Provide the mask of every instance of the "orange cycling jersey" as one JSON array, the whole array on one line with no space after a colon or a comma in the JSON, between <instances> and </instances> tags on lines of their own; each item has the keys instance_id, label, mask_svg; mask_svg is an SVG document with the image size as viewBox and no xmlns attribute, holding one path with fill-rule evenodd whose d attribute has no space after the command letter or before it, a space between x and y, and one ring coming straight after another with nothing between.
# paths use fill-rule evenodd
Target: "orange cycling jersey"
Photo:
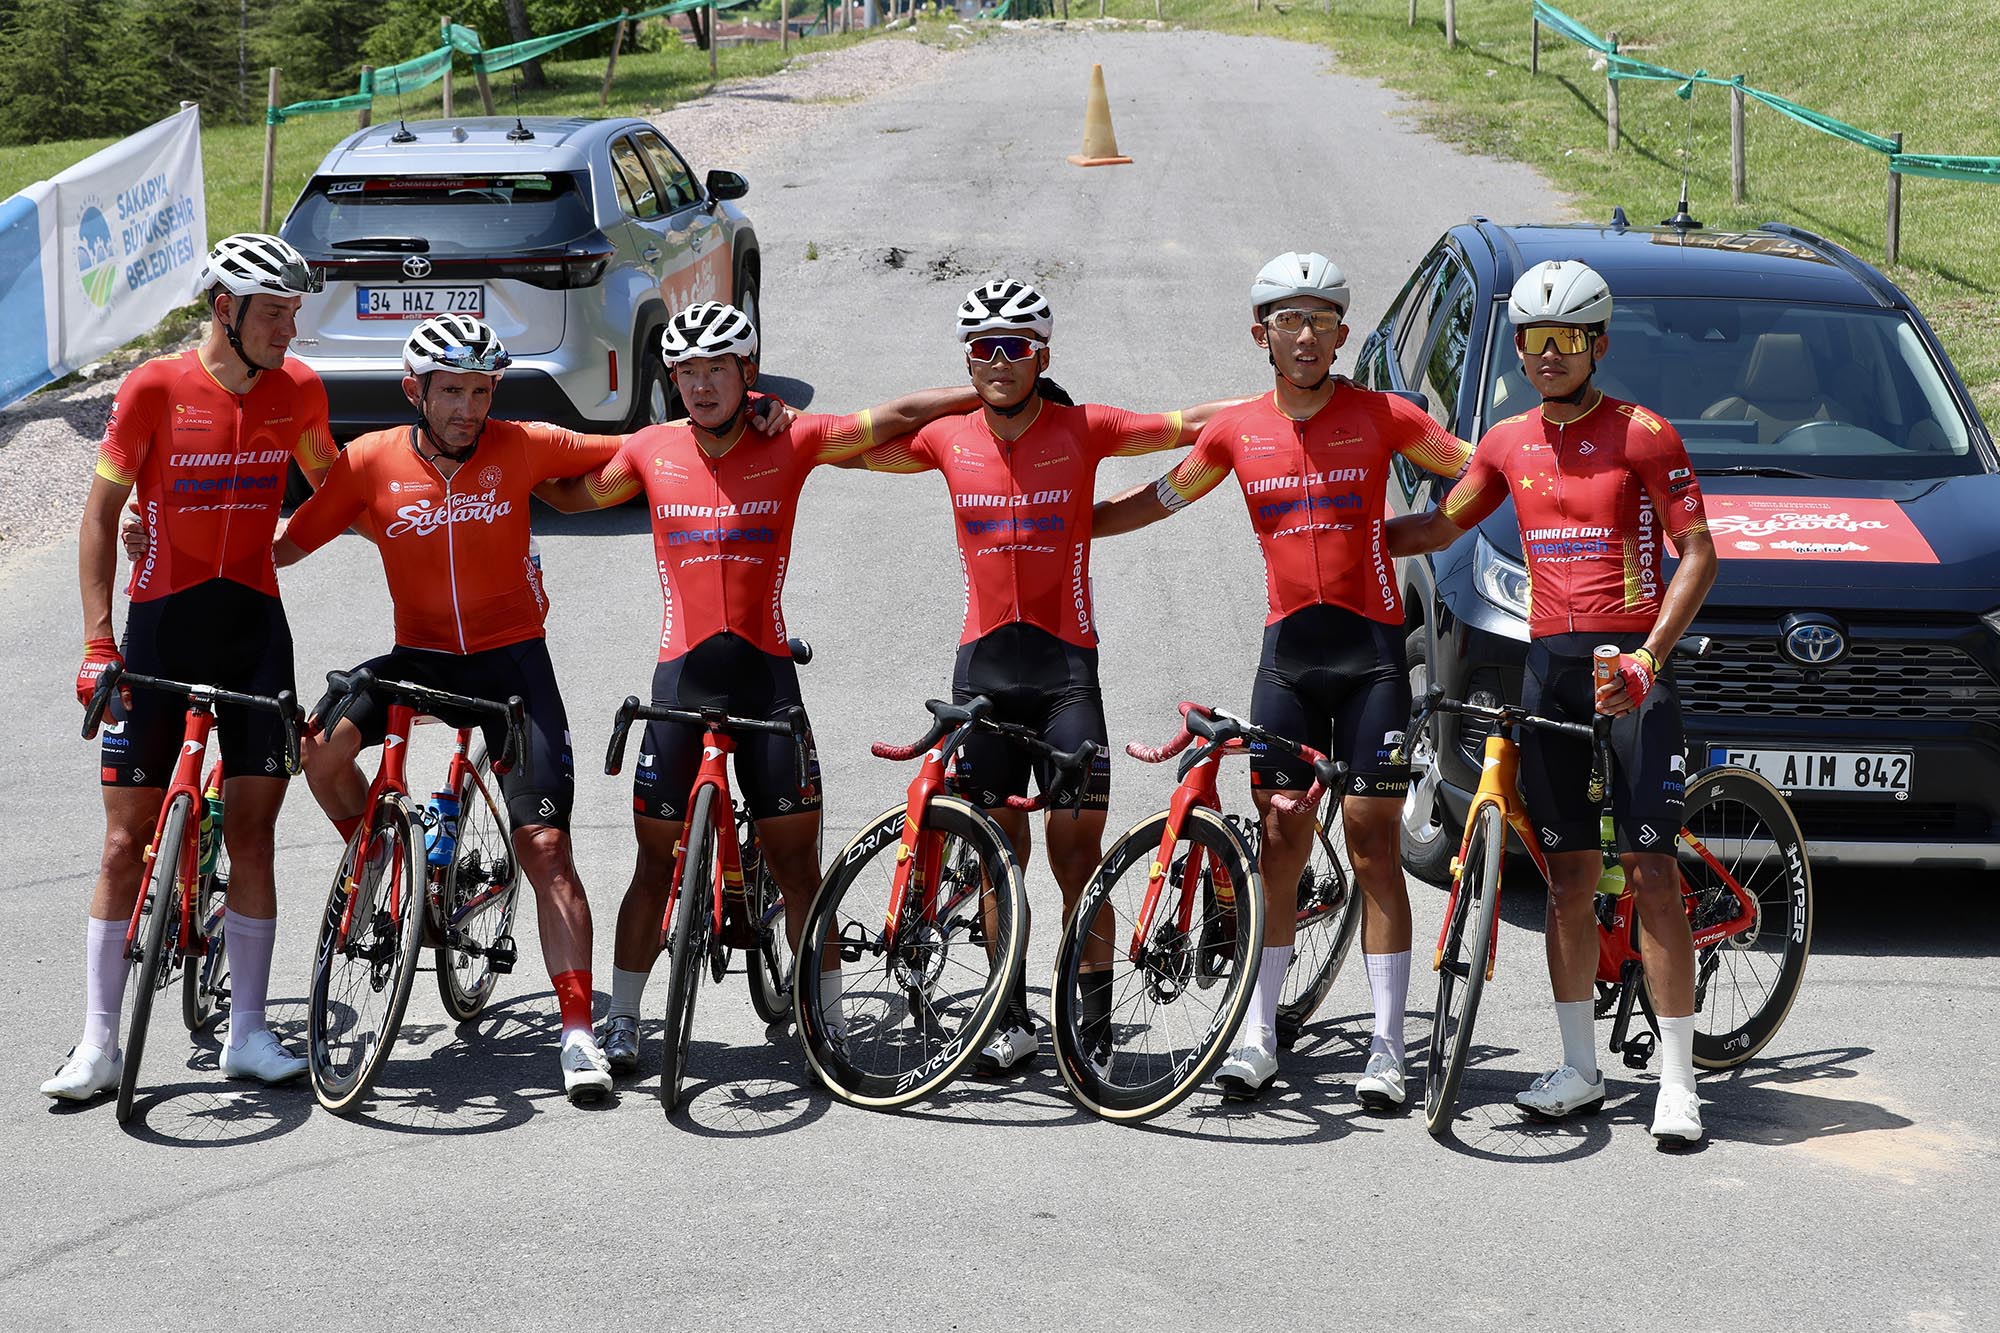
<instances>
[{"instance_id":1,"label":"orange cycling jersey","mask_svg":"<svg viewBox=\"0 0 2000 1333\"><path fill-rule=\"evenodd\" d=\"M905 442L890 442L863 455L871 470L910 473L936 469L943 473L952 497L955 531L967 593L967 609L961 643L972 643L998 627L1024 621L1082 648L1096 645L1089 575L1095 472L1106 457L1139 455L1173 447L1184 435L1181 413L1141 414L1096 404L1064 406L1044 400L1032 425L1012 443L997 438L987 426L983 410L934 421Z\"/></svg>"},{"instance_id":2,"label":"orange cycling jersey","mask_svg":"<svg viewBox=\"0 0 2000 1333\"><path fill-rule=\"evenodd\" d=\"M259 373L247 394L235 395L216 381L193 350L147 362L132 372L119 388L97 459L96 474L117 485L133 487L148 541L146 557L135 563L128 591L133 601L150 601L220 577L274 596L279 592L270 550L291 458L310 470L326 467L334 458L325 391L316 373L288 357L279 369Z\"/></svg>"},{"instance_id":3,"label":"orange cycling jersey","mask_svg":"<svg viewBox=\"0 0 2000 1333\"><path fill-rule=\"evenodd\" d=\"M869 412L849 416L801 415L784 432L768 437L748 428L726 453L712 457L700 447L689 425L650 426L628 438L620 452L589 479L589 492L599 505L615 504L644 490L651 509L656 561L665 600L659 660L676 659L710 637L731 632L770 654L786 655L786 636L781 601L801 488L815 466L847 460L874 444Z\"/></svg>"},{"instance_id":4,"label":"orange cycling jersey","mask_svg":"<svg viewBox=\"0 0 2000 1333\"><path fill-rule=\"evenodd\" d=\"M585 435L546 424L489 420L472 455L448 478L415 451L415 426L377 431L354 440L329 471L317 494L294 513L285 535L305 552L315 550L359 520L378 547L394 604L395 642L401 646L467 655L541 637L547 603L539 573L530 562L529 496L541 481L584 474L610 458L623 443L619 436Z\"/></svg>"},{"instance_id":5,"label":"orange cycling jersey","mask_svg":"<svg viewBox=\"0 0 2000 1333\"><path fill-rule=\"evenodd\" d=\"M1232 469L1239 479L1266 563L1269 625L1314 604L1336 606L1382 623L1401 623L1403 614L1386 532L1386 490L1391 454L1400 454L1439 476L1457 477L1471 450L1408 400L1342 382L1319 412L1303 422L1283 414L1271 393L1220 412L1209 422L1196 448L1158 485L1160 500L1173 510L1212 490Z\"/></svg>"},{"instance_id":6,"label":"orange cycling jersey","mask_svg":"<svg viewBox=\"0 0 2000 1333\"><path fill-rule=\"evenodd\" d=\"M1498 423L1482 436L1466 474L1443 501L1443 513L1461 529L1470 529L1513 495L1532 589L1530 631L1533 637L1576 631L1651 631L1661 607L1662 530L1679 545L1690 534L1707 531L1701 493L1682 440L1672 426L1644 409L1603 395L1581 418L1566 424L1549 421L1539 408Z\"/></svg>"}]
</instances>

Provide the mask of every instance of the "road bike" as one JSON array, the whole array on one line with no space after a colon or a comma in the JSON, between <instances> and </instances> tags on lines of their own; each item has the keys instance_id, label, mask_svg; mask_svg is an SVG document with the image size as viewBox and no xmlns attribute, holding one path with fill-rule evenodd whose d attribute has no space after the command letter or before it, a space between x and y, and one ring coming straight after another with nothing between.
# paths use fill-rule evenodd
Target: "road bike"
<instances>
[{"instance_id":1,"label":"road bike","mask_svg":"<svg viewBox=\"0 0 2000 1333\"><path fill-rule=\"evenodd\" d=\"M227 1006L229 973L223 931L228 866L219 858L222 775L219 761L209 766L205 780L198 784L219 704L275 712L284 726L284 765L287 775L298 772L299 716L295 697L288 690L273 698L138 674L114 662L101 675L83 721L83 738L95 739L115 689L136 688L171 694L187 701L183 739L144 861L142 888L126 931L128 1009L123 1044L124 1064L116 1099L116 1117L121 1124L130 1118L155 997L181 979L181 1014L190 1033L199 1032Z\"/></svg>"},{"instance_id":2,"label":"road bike","mask_svg":"<svg viewBox=\"0 0 2000 1333\"><path fill-rule=\"evenodd\" d=\"M368 791L363 822L349 840L329 890L315 950L309 1002L308 1065L316 1097L329 1111L345 1115L363 1103L394 1047L424 946L435 949L439 996L452 1019L466 1022L481 1013L501 975L511 972L519 954L511 931L521 873L496 776L527 760L525 710L518 695L502 703L379 678L366 669L327 675L332 702L317 727L327 737L358 699L371 696L387 702L387 723L378 770ZM422 714L447 720L485 717L505 730L500 755L490 757L485 737L461 726L443 789L423 807L412 801L407 781L408 743L413 726Z\"/></svg>"},{"instance_id":3,"label":"road bike","mask_svg":"<svg viewBox=\"0 0 2000 1333\"><path fill-rule=\"evenodd\" d=\"M1810 866L1798 824L1782 795L1764 777L1744 767L1712 766L1687 779L1683 824L1673 844L1696 953L1694 1063L1708 1069L1732 1068L1754 1057L1773 1037L1796 999L1810 949L1813 909ZM1519 741L1524 728L1584 739L1594 747L1591 799L1601 801L1610 777L1607 727L1549 720L1512 705L1486 707L1450 699L1434 688L1421 702L1411 730L1421 732L1434 712L1456 713L1488 724L1482 776L1468 815L1433 961L1439 985L1425 1080L1425 1114L1432 1135L1446 1134L1453 1117L1484 983L1491 979L1497 959L1497 912L1507 833L1511 828L1546 881L1550 871L1518 791ZM1594 1014L1613 1019L1608 1049L1635 1070L1647 1066L1659 1033L1640 958L1638 910L1633 894L1599 893L1596 904L1600 947ZM1644 1018L1645 1031L1632 1032L1635 1005ZM1699 656L1705 642L1678 651Z\"/></svg>"},{"instance_id":4,"label":"road bike","mask_svg":"<svg viewBox=\"0 0 2000 1333\"><path fill-rule=\"evenodd\" d=\"M1359 899L1327 829L1338 817L1338 791L1346 769L1316 751L1219 709L1181 703L1182 729L1164 746L1126 745L1128 754L1147 763L1162 763L1201 743L1181 760L1178 784L1167 808L1139 821L1113 844L1090 880L1062 934L1053 987L1057 1060L1064 1080L1081 1103L1106 1119L1134 1122L1160 1115L1187 1097L1223 1057L1250 1003L1264 943L1265 900L1259 862L1260 830L1255 820L1222 813L1217 782L1222 760L1262 745L1295 755L1313 767L1314 783L1303 796L1276 795L1273 803L1286 812L1314 811L1314 851L1297 885L1298 940L1281 997L1280 1021L1296 1033L1328 991L1359 925ZM1109 1018L1090 1031L1083 1016L1083 992L1091 940L1110 956L1109 992Z\"/></svg>"},{"instance_id":5,"label":"road bike","mask_svg":"<svg viewBox=\"0 0 2000 1333\"><path fill-rule=\"evenodd\" d=\"M1025 958L1028 908L1023 879L1010 839L985 811L948 791L950 764L967 738L979 729L999 734L1054 765L1049 790L1073 789L1079 801L1098 746L1089 740L1072 752L1060 752L1028 728L991 718L991 700L982 695L961 705L927 701L934 721L921 739L909 746L876 742L871 753L895 761L923 758L904 800L865 825L835 858L811 906L802 931L794 1003L798 1029L814 1073L833 1095L854 1105L882 1109L907 1105L945 1086L974 1058L1000 1021ZM1007 807L1028 812L1045 807L1041 797L1008 797ZM840 980L833 986L811 980L835 969Z\"/></svg>"},{"instance_id":6,"label":"road bike","mask_svg":"<svg viewBox=\"0 0 2000 1333\"><path fill-rule=\"evenodd\" d=\"M762 852L754 817L730 792L727 761L740 734L776 734L793 740L801 791L809 789L815 776L810 770L810 736L803 709L794 707L783 721L732 717L717 708L688 709L644 703L631 695L617 708L605 764L606 775L619 774L630 729L635 721L668 721L703 727L703 757L684 808L689 812L677 847L661 927L662 949L669 961L660 1098L668 1114L677 1106L687 1066L696 994L704 965L717 984L726 976L732 950L744 950L753 1008L768 1025L790 1016L793 965L782 896ZM813 650L804 640L788 642L793 661L809 663Z\"/></svg>"}]
</instances>

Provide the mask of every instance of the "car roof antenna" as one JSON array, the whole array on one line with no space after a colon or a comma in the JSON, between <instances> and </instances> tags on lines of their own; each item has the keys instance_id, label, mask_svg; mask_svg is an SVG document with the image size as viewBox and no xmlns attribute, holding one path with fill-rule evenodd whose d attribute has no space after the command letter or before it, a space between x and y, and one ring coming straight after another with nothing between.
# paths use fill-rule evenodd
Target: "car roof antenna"
<instances>
[{"instance_id":1,"label":"car roof antenna","mask_svg":"<svg viewBox=\"0 0 2000 1333\"><path fill-rule=\"evenodd\" d=\"M1609 224L1612 229L1623 231L1629 227L1629 222L1625 211L1622 206L1614 206Z\"/></svg>"},{"instance_id":2,"label":"car roof antenna","mask_svg":"<svg viewBox=\"0 0 2000 1333\"><path fill-rule=\"evenodd\" d=\"M417 138L407 127L406 123L399 116L397 132L390 137L390 142L399 144L415 142Z\"/></svg>"},{"instance_id":3,"label":"car roof antenna","mask_svg":"<svg viewBox=\"0 0 2000 1333\"><path fill-rule=\"evenodd\" d=\"M517 115L516 126L508 132L505 137L509 142L521 142L536 139L534 132L526 128L521 117Z\"/></svg>"},{"instance_id":4,"label":"car roof antenna","mask_svg":"<svg viewBox=\"0 0 2000 1333\"><path fill-rule=\"evenodd\" d=\"M1688 182L1693 152L1692 124L1696 81L1705 76L1705 71L1699 71L1678 90L1688 103L1684 141L1681 152L1683 169L1678 203L1675 215L1662 221L1661 225L1681 231L1700 229L1703 224L1689 214Z\"/></svg>"}]
</instances>

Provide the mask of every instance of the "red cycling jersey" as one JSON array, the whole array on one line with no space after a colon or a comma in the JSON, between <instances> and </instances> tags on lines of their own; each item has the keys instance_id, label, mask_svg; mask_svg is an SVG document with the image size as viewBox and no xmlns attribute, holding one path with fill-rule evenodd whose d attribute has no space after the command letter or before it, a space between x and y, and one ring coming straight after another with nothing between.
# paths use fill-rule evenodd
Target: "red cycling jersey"
<instances>
[{"instance_id":1,"label":"red cycling jersey","mask_svg":"<svg viewBox=\"0 0 2000 1333\"><path fill-rule=\"evenodd\" d=\"M940 469L950 490L968 604L961 643L969 643L1006 624L1025 621L1082 648L1097 644L1088 575L1096 468L1107 457L1140 455L1171 447L1183 438L1181 413L1141 414L1096 404L1068 407L1044 401L1032 425L1012 443L998 439L987 426L983 410L934 421L905 442L890 442L863 455L870 470L909 473Z\"/></svg>"},{"instance_id":2,"label":"red cycling jersey","mask_svg":"<svg viewBox=\"0 0 2000 1333\"><path fill-rule=\"evenodd\" d=\"M582 475L611 457L624 441L618 436L585 435L546 424L489 420L472 455L448 478L415 451L415 426L373 432L350 443L313 497L293 514L285 537L309 553L359 521L378 547L394 606L397 645L466 655L541 637L547 602L539 573L530 562L529 496L541 481Z\"/></svg>"},{"instance_id":3,"label":"red cycling jersey","mask_svg":"<svg viewBox=\"0 0 2000 1333\"><path fill-rule=\"evenodd\" d=\"M1549 421L1538 408L1495 424L1480 440L1468 471L1442 503L1443 514L1463 530L1475 525L1513 495L1531 588L1530 633L1535 637L1574 631L1651 631L1661 607L1662 527L1675 544L1707 527L1700 489L1681 438L1672 426L1644 409L1602 395L1583 416L1567 424Z\"/></svg>"},{"instance_id":4,"label":"red cycling jersey","mask_svg":"<svg viewBox=\"0 0 2000 1333\"><path fill-rule=\"evenodd\" d=\"M1457 477L1472 450L1408 400L1341 382L1328 402L1308 420L1295 420L1281 412L1273 393L1219 412L1206 426L1199 443L1159 485L1160 499L1176 509L1213 489L1232 469L1238 477L1266 563L1269 624L1306 607L1325 603L1380 622L1400 624L1403 614L1386 533L1386 490L1391 454L1400 454L1440 476Z\"/></svg>"},{"instance_id":5,"label":"red cycling jersey","mask_svg":"<svg viewBox=\"0 0 2000 1333\"><path fill-rule=\"evenodd\" d=\"M732 632L774 656L788 653L781 601L801 489L812 468L849 459L875 444L869 412L849 416L801 415L776 436L765 436L748 428L727 452L713 458L701 448L690 425L654 425L629 437L618 454L588 479L590 493L599 505L615 504L644 488L651 508L656 560L665 601L659 660L675 659L712 636Z\"/></svg>"},{"instance_id":6,"label":"red cycling jersey","mask_svg":"<svg viewBox=\"0 0 2000 1333\"><path fill-rule=\"evenodd\" d=\"M193 350L141 364L120 385L96 462L96 474L117 485L133 487L148 541L146 556L134 565L128 592L134 601L151 601L220 577L274 596L279 592L270 549L291 458L312 470L327 466L334 458L325 391L315 372L290 357L278 369L258 374L247 395L235 395L216 381Z\"/></svg>"}]
</instances>

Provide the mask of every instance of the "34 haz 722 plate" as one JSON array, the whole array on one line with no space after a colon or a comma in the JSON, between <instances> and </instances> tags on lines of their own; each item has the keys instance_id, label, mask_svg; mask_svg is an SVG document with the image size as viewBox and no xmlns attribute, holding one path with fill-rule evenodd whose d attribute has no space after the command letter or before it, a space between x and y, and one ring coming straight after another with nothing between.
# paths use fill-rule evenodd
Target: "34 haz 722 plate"
<instances>
[{"instance_id":1,"label":"34 haz 722 plate","mask_svg":"<svg viewBox=\"0 0 2000 1333\"><path fill-rule=\"evenodd\" d=\"M361 286L356 290L357 318L365 320L417 320L440 314L462 314L482 319L484 314L484 287L476 285L461 287L383 287Z\"/></svg>"},{"instance_id":2,"label":"34 haz 722 plate","mask_svg":"<svg viewBox=\"0 0 2000 1333\"><path fill-rule=\"evenodd\" d=\"M1731 764L1754 769L1788 796L1820 792L1908 799L1913 767L1912 751L1902 750L1878 751L1834 751L1773 749L1767 748L1741 749L1712 745L1707 748L1709 764Z\"/></svg>"}]
</instances>

